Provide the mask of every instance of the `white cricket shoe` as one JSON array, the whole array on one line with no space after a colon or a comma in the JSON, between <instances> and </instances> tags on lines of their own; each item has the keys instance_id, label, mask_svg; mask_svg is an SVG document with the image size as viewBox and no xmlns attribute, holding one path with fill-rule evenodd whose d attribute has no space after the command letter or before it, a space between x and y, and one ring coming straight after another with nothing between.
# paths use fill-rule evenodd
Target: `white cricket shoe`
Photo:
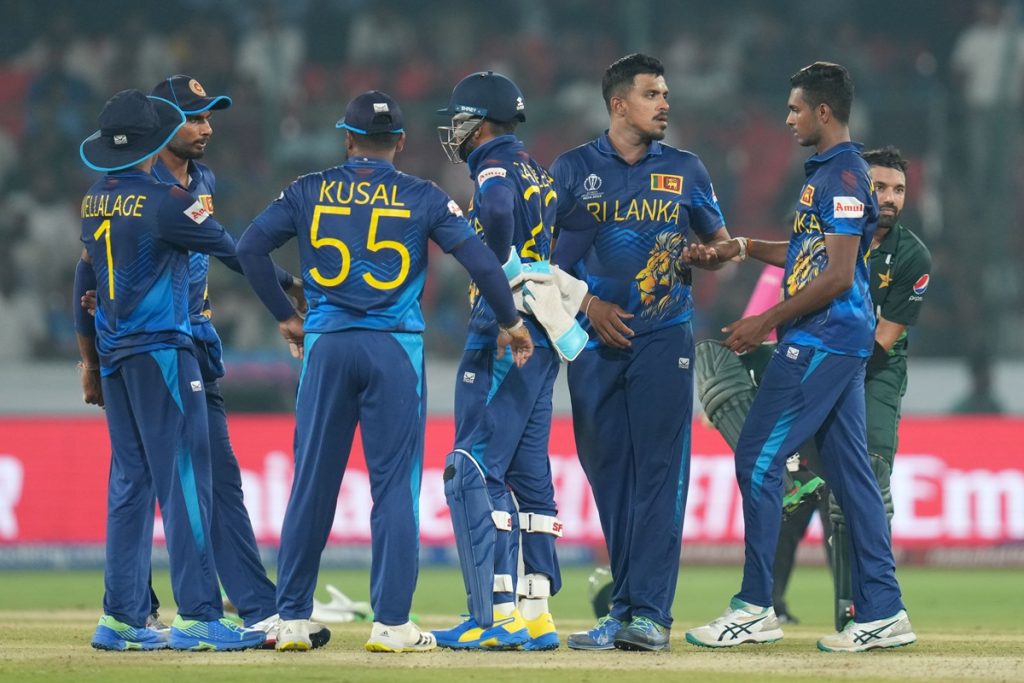
<instances>
[{"instance_id":1,"label":"white cricket shoe","mask_svg":"<svg viewBox=\"0 0 1024 683\"><path fill-rule=\"evenodd\" d=\"M432 650L438 646L434 633L421 631L413 622L409 621L404 624L395 626L374 622L370 637L365 646L366 650L372 652L422 652Z\"/></svg>"},{"instance_id":2,"label":"white cricket shoe","mask_svg":"<svg viewBox=\"0 0 1024 683\"><path fill-rule=\"evenodd\" d=\"M277 617L275 647L276 651L306 651L321 647L330 641L331 632L322 624L305 619L291 620L284 620L275 615L263 621L268 622ZM268 638L271 632L268 630ZM274 629L273 625L269 628Z\"/></svg>"},{"instance_id":3,"label":"white cricket shoe","mask_svg":"<svg viewBox=\"0 0 1024 683\"><path fill-rule=\"evenodd\" d=\"M862 623L851 621L842 631L822 637L817 643L818 649L827 652L861 652L874 649L900 647L916 642L916 635L913 631L911 623L905 610L901 610L891 618Z\"/></svg>"},{"instance_id":4,"label":"white cricket shoe","mask_svg":"<svg viewBox=\"0 0 1024 683\"><path fill-rule=\"evenodd\" d=\"M749 604L734 597L730 602L729 608L718 618L706 625L686 631L686 642L699 646L718 648L735 646L747 643L771 643L781 639L783 634L773 607L761 607Z\"/></svg>"}]
</instances>

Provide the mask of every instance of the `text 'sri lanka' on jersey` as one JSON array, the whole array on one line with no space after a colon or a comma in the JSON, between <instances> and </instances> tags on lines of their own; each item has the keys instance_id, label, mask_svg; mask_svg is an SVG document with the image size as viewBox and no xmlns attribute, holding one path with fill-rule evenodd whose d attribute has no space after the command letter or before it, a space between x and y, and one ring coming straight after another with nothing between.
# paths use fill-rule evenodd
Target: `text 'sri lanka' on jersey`
<instances>
[{"instance_id":1,"label":"text 'sri lanka' on jersey","mask_svg":"<svg viewBox=\"0 0 1024 683\"><path fill-rule=\"evenodd\" d=\"M689 320L693 312L688 270L681 264L680 254L689 239L709 236L724 226L725 222L707 170L696 155L653 140L645 157L631 166L622 161L605 135L558 157L552 166L557 188L576 198L602 225L579 273L585 276L591 291L601 299L615 303L635 316L628 323L635 333L640 334Z\"/></svg>"}]
</instances>

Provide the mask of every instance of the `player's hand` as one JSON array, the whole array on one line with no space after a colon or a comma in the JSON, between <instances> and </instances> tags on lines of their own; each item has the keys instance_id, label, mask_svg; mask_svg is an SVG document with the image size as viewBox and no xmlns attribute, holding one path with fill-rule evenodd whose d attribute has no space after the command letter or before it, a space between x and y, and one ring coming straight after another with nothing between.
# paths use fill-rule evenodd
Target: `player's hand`
<instances>
[{"instance_id":1,"label":"player's hand","mask_svg":"<svg viewBox=\"0 0 1024 683\"><path fill-rule=\"evenodd\" d=\"M308 310L308 303L305 297L302 280L293 275L292 283L285 292L292 298L294 306L300 318L304 319Z\"/></svg>"},{"instance_id":2,"label":"player's hand","mask_svg":"<svg viewBox=\"0 0 1024 683\"><path fill-rule=\"evenodd\" d=\"M297 313L290 318L279 323L279 330L282 336L289 345L290 352L293 357L299 359L303 359L304 347L304 335L303 320Z\"/></svg>"},{"instance_id":3,"label":"player's hand","mask_svg":"<svg viewBox=\"0 0 1024 683\"><path fill-rule=\"evenodd\" d=\"M714 245L707 245L700 243L691 243L684 246L681 255L681 260L686 264L700 268L711 268L720 265L723 261Z\"/></svg>"},{"instance_id":4,"label":"player's hand","mask_svg":"<svg viewBox=\"0 0 1024 683\"><path fill-rule=\"evenodd\" d=\"M104 402L99 367L95 365L91 365L79 364L80 379L83 392L83 399L86 404L104 407Z\"/></svg>"},{"instance_id":5,"label":"player's hand","mask_svg":"<svg viewBox=\"0 0 1024 683\"><path fill-rule=\"evenodd\" d=\"M81 307L89 312L90 315L95 316L97 303L96 290L87 290L81 298L80 303Z\"/></svg>"},{"instance_id":6,"label":"player's hand","mask_svg":"<svg viewBox=\"0 0 1024 683\"><path fill-rule=\"evenodd\" d=\"M519 324L511 329L501 329L497 340L497 358L504 358L506 346L511 346L513 361L517 367L522 368L533 354L534 348L531 335L525 324Z\"/></svg>"},{"instance_id":7,"label":"player's hand","mask_svg":"<svg viewBox=\"0 0 1024 683\"><path fill-rule=\"evenodd\" d=\"M771 332L772 327L764 315L754 315L734 322L722 328L722 332L730 334L722 344L734 352L741 355L758 348Z\"/></svg>"},{"instance_id":8,"label":"player's hand","mask_svg":"<svg viewBox=\"0 0 1024 683\"><path fill-rule=\"evenodd\" d=\"M631 343L628 339L635 334L632 330L624 321L635 317L616 304L604 301L595 297L585 305L585 313L601 342L610 347L623 349L629 348Z\"/></svg>"}]
</instances>

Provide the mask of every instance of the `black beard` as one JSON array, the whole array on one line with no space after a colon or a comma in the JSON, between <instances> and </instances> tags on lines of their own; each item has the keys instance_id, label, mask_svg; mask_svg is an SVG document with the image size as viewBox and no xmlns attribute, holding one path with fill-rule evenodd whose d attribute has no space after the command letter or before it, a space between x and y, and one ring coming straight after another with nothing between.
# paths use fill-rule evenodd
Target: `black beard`
<instances>
[{"instance_id":1,"label":"black beard","mask_svg":"<svg viewBox=\"0 0 1024 683\"><path fill-rule=\"evenodd\" d=\"M167 145L167 149L180 158L185 160L198 159L202 158L204 155L204 150L196 151L185 146L177 145L172 142Z\"/></svg>"},{"instance_id":2,"label":"black beard","mask_svg":"<svg viewBox=\"0 0 1024 683\"><path fill-rule=\"evenodd\" d=\"M878 228L891 229L898 223L899 216L899 212L895 212L893 215L883 214L879 214Z\"/></svg>"}]
</instances>

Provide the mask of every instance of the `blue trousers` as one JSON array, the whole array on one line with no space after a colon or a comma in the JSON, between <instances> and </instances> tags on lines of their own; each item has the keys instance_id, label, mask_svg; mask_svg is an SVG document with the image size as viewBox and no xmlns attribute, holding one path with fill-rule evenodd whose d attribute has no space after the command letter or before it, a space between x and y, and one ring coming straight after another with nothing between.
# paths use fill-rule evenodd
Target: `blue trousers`
<instances>
[{"instance_id":1,"label":"blue trousers","mask_svg":"<svg viewBox=\"0 0 1024 683\"><path fill-rule=\"evenodd\" d=\"M548 450L552 415L552 394L559 367L558 354L550 348L536 347L534 354L523 368L516 368L509 351L499 360L494 349L470 349L465 351L458 370L455 393L456 448L469 452L485 471L488 490L495 508L515 514L516 508L508 495L509 488L514 493L519 511L557 516ZM550 579L552 596L561 588L561 577L555 549L555 536L544 533L524 533L521 538L524 572L543 574ZM509 534L499 533L495 554L495 574L517 575L515 539ZM495 601L500 602L515 600L512 595L496 594Z\"/></svg>"},{"instance_id":2,"label":"blue trousers","mask_svg":"<svg viewBox=\"0 0 1024 683\"><path fill-rule=\"evenodd\" d=\"M869 464L866 439L864 378L865 358L830 353L810 347L780 343L766 369L736 447L736 474L742 496L745 527L745 562L742 586L737 598L758 606L772 605L773 566L781 521L782 473L786 458L810 437L814 436L825 467L824 476L848 521L852 558L852 581L857 619L865 622L889 617L903 608L892 555L888 523L879 488Z\"/></svg>"},{"instance_id":3,"label":"blue trousers","mask_svg":"<svg viewBox=\"0 0 1024 683\"><path fill-rule=\"evenodd\" d=\"M689 481L692 417L694 344L689 322L633 337L631 349L620 350L603 347L585 350L568 368L575 438L581 465L590 483L608 548L613 580L611 616L624 622L641 615L667 627L672 625L671 607L675 593L679 567L683 518Z\"/></svg>"},{"instance_id":4,"label":"blue trousers","mask_svg":"<svg viewBox=\"0 0 1024 683\"><path fill-rule=\"evenodd\" d=\"M276 588L268 577L262 562L249 515L244 503L240 469L228 436L226 412L218 381L222 374L220 343L214 331L212 339L205 341L197 337L195 341L197 359L204 382L210 441L213 491L212 540L220 580L227 595L246 625L251 625L276 613ZM159 608L159 601L151 590L153 613Z\"/></svg>"},{"instance_id":5,"label":"blue trousers","mask_svg":"<svg viewBox=\"0 0 1024 683\"><path fill-rule=\"evenodd\" d=\"M421 334L349 330L340 332L306 335L304 360L296 404L295 473L282 529L278 568L277 606L283 620L310 618L320 559L333 523L340 488L357 424L360 425L373 502L371 514L372 553L370 597L375 620L391 626L407 623L418 574L419 527L418 516L425 422L425 387L423 383L423 347Z\"/></svg>"},{"instance_id":6,"label":"blue trousers","mask_svg":"<svg viewBox=\"0 0 1024 683\"><path fill-rule=\"evenodd\" d=\"M108 493L104 612L131 626L143 627L151 610L149 584L154 516L153 497L160 504L169 555L172 589L181 617L209 621L223 616L211 540L211 480L210 447L203 385L195 356L188 350L164 349L131 356L102 381L112 453Z\"/></svg>"}]
</instances>

